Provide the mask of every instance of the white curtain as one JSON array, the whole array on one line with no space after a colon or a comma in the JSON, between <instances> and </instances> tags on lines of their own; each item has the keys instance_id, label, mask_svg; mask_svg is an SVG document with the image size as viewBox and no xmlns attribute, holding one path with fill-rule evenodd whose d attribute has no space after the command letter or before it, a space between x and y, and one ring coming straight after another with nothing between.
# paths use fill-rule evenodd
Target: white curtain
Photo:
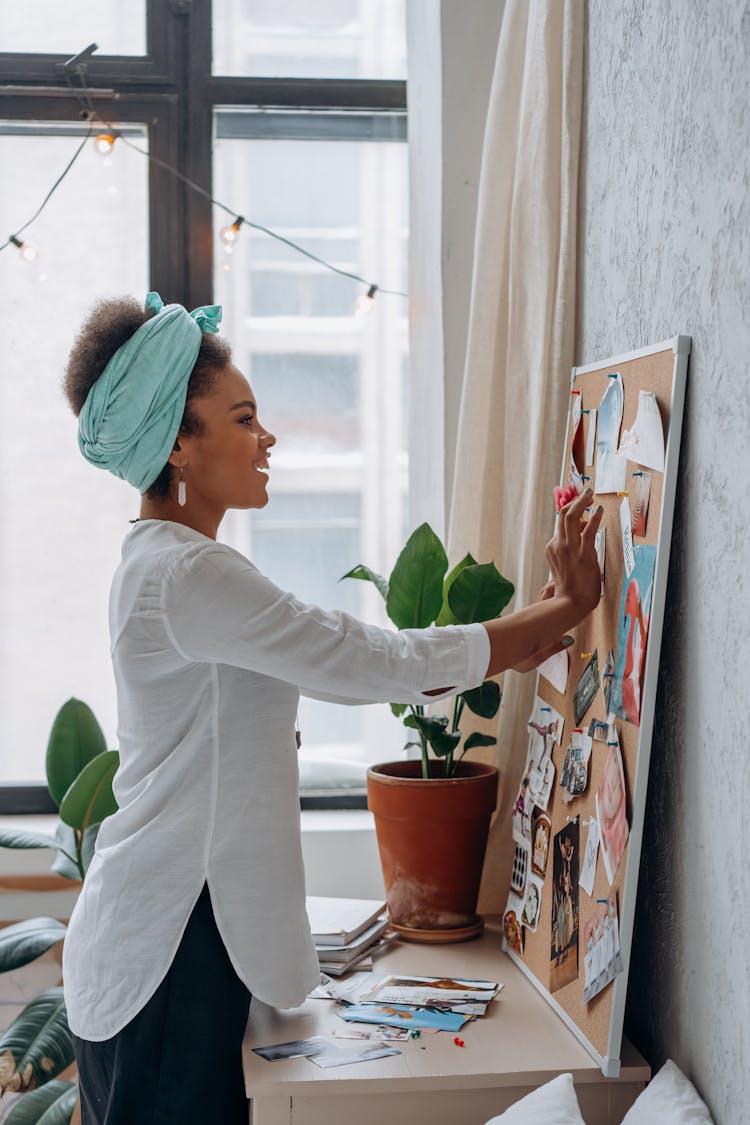
<instances>
[{"instance_id":1,"label":"white curtain","mask_svg":"<svg viewBox=\"0 0 750 1125\"><path fill-rule=\"evenodd\" d=\"M583 0L506 0L499 40L483 146L469 327L448 538L450 559L455 562L469 550L481 562L491 559L517 587L511 610L533 602L548 573L543 548L553 529L552 489L559 477L574 348L576 203L582 91ZM533 696L534 676L511 673L505 674L496 759L501 773L498 807L493 823L480 898L480 910L498 912L504 905L509 881L511 846L509 810L525 759L527 722Z\"/></svg>"}]
</instances>

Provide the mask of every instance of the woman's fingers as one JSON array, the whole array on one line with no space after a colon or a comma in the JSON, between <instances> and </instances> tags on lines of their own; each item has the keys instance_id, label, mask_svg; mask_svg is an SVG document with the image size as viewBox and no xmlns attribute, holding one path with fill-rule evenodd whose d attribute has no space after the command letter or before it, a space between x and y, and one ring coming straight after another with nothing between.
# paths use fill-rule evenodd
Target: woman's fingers
<instances>
[{"instance_id":1,"label":"woman's fingers","mask_svg":"<svg viewBox=\"0 0 750 1125\"><path fill-rule=\"evenodd\" d=\"M590 504L592 493L590 487L560 511L558 522L558 535L562 542L568 542L574 537L580 534L581 519L586 508Z\"/></svg>"},{"instance_id":2,"label":"woman's fingers","mask_svg":"<svg viewBox=\"0 0 750 1125\"><path fill-rule=\"evenodd\" d=\"M603 508L600 503L592 514L585 526L581 536L582 543L587 545L595 539L596 533L600 526L603 515Z\"/></svg>"}]
</instances>

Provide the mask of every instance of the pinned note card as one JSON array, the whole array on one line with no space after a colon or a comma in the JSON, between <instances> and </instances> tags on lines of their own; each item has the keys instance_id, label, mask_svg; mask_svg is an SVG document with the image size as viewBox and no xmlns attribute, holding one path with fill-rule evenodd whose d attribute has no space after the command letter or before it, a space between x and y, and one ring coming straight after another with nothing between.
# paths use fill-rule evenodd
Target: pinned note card
<instances>
[{"instance_id":1,"label":"pinned note card","mask_svg":"<svg viewBox=\"0 0 750 1125\"><path fill-rule=\"evenodd\" d=\"M637 415L633 427L623 432L618 452L625 457L646 467L659 472L664 472L664 442L663 425L655 393L647 390L639 390Z\"/></svg>"},{"instance_id":2,"label":"pinned note card","mask_svg":"<svg viewBox=\"0 0 750 1125\"><path fill-rule=\"evenodd\" d=\"M618 454L618 441L623 412L624 394L622 379L619 373L613 373L608 378L608 385L601 401L598 414L597 455L595 492L599 494L624 491L625 487L627 468L627 458Z\"/></svg>"},{"instance_id":3,"label":"pinned note card","mask_svg":"<svg viewBox=\"0 0 750 1125\"><path fill-rule=\"evenodd\" d=\"M620 508L620 516L621 524L624 562L626 574L628 578L631 576L635 565L631 523L631 516L630 505L628 496L624 496Z\"/></svg>"},{"instance_id":4,"label":"pinned note card","mask_svg":"<svg viewBox=\"0 0 750 1125\"><path fill-rule=\"evenodd\" d=\"M588 833L583 858L579 884L590 897L593 892L599 846L599 828L597 819L592 816L589 821Z\"/></svg>"}]
</instances>

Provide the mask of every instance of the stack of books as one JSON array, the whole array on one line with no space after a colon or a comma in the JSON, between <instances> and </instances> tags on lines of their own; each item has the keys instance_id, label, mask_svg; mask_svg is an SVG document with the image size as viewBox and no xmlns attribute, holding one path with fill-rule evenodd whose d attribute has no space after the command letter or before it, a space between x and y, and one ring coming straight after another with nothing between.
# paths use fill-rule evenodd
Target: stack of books
<instances>
[{"instance_id":1,"label":"stack of books","mask_svg":"<svg viewBox=\"0 0 750 1125\"><path fill-rule=\"evenodd\" d=\"M383 944L388 921L384 916L385 902L365 899L332 898L308 896L306 902L308 917L322 972L330 976L338 977L356 967L360 970L372 969L372 953Z\"/></svg>"}]
</instances>

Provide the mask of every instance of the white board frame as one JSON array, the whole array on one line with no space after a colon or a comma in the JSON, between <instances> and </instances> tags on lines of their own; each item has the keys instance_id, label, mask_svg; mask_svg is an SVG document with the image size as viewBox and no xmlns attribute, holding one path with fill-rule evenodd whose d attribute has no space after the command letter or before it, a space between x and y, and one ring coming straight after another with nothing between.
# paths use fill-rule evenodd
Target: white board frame
<instances>
[{"instance_id":1,"label":"white board frame","mask_svg":"<svg viewBox=\"0 0 750 1125\"><path fill-rule=\"evenodd\" d=\"M620 943L623 969L611 985L614 989L606 1055L601 1055L576 1023L526 964L523 958L504 941L504 950L547 1001L599 1065L605 1077L619 1077L620 1058L641 853L661 645L681 439L688 363L692 340L687 335L677 335L661 343L571 369L571 388L577 376L607 368L615 371L623 363L670 350L674 353L669 425L666 444L662 501L657 542L649 634L646 657L635 776L632 789L632 813L626 869L619 906ZM560 481L564 483L567 465L567 431ZM536 690L538 695L539 676L537 672Z\"/></svg>"}]
</instances>

